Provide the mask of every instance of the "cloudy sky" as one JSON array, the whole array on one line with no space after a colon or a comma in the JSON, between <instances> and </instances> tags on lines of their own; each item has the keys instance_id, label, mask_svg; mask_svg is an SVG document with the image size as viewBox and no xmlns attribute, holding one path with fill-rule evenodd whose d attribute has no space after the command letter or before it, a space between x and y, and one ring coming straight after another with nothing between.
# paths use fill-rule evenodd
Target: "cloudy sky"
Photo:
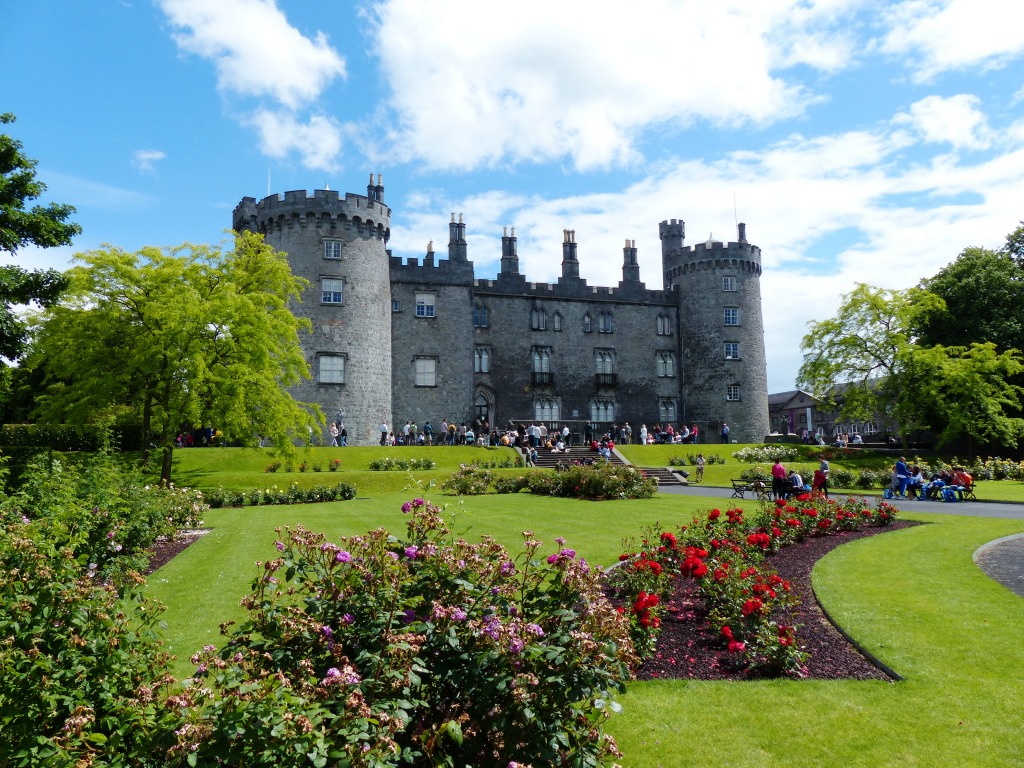
<instances>
[{"instance_id":1,"label":"cloudy sky","mask_svg":"<svg viewBox=\"0 0 1024 768\"><path fill-rule=\"evenodd\" d=\"M661 288L659 220L684 218L689 242L735 239L736 220L747 222L748 239L761 247L769 391L791 390L800 361L799 343L809 321L833 315L840 296L858 282L899 289L935 273L968 245L999 247L1024 216L1024 27L996 0L681 0L494 3L396 0L361 3L313 0L36 0L6 3L0 33L0 110L18 116L9 130L38 161L49 199L74 204L84 232L71 249L19 252L20 264L64 268L74 253L111 243L125 248L223 240L239 198L287 190L329 188L364 193L369 172L382 172L395 256L421 256L432 239L443 252L450 212L463 212L478 276L491 278L498 270L502 226L516 226L521 270L533 281L555 280L560 273L562 229L576 230L581 275L594 285L616 285L621 277L623 240L637 240L642 280Z\"/></svg>"}]
</instances>

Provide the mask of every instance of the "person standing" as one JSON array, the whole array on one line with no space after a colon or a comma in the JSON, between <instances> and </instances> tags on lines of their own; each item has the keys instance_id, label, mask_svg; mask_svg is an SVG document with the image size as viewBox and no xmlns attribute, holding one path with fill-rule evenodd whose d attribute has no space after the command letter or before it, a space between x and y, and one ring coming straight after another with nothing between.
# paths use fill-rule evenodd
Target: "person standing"
<instances>
[{"instance_id":1,"label":"person standing","mask_svg":"<svg viewBox=\"0 0 1024 768\"><path fill-rule=\"evenodd\" d=\"M347 430L345 424L341 422L339 433L340 447L347 447Z\"/></svg>"},{"instance_id":2,"label":"person standing","mask_svg":"<svg viewBox=\"0 0 1024 768\"><path fill-rule=\"evenodd\" d=\"M778 458L772 468L772 489L774 498L777 500L786 498L789 482L789 478L787 472Z\"/></svg>"},{"instance_id":3,"label":"person standing","mask_svg":"<svg viewBox=\"0 0 1024 768\"><path fill-rule=\"evenodd\" d=\"M698 427L696 423L692 427L690 435L691 435L691 442L695 445L699 443L698 436Z\"/></svg>"},{"instance_id":4,"label":"person standing","mask_svg":"<svg viewBox=\"0 0 1024 768\"><path fill-rule=\"evenodd\" d=\"M330 447L338 447L339 445L338 439L340 433L337 422L332 422L329 429L329 433L331 438Z\"/></svg>"},{"instance_id":5,"label":"person standing","mask_svg":"<svg viewBox=\"0 0 1024 768\"><path fill-rule=\"evenodd\" d=\"M648 431L645 424L642 424L640 431L640 445L646 445L647 443L648 435Z\"/></svg>"},{"instance_id":6,"label":"person standing","mask_svg":"<svg viewBox=\"0 0 1024 768\"><path fill-rule=\"evenodd\" d=\"M822 480L820 484L820 489L827 500L829 496L828 479L830 471L830 466L828 460L823 457L820 463L819 470L822 476Z\"/></svg>"},{"instance_id":7,"label":"person standing","mask_svg":"<svg viewBox=\"0 0 1024 768\"><path fill-rule=\"evenodd\" d=\"M906 489L909 484L911 475L908 465L906 464L905 457L901 456L898 462L895 464L893 473L895 481L898 485L898 493L901 498L906 497Z\"/></svg>"},{"instance_id":8,"label":"person standing","mask_svg":"<svg viewBox=\"0 0 1024 768\"><path fill-rule=\"evenodd\" d=\"M702 453L699 453L696 460L696 467L695 482L702 482L703 478L706 461Z\"/></svg>"},{"instance_id":9,"label":"person standing","mask_svg":"<svg viewBox=\"0 0 1024 768\"><path fill-rule=\"evenodd\" d=\"M380 427L381 436L380 441L380 446L386 446L388 442L389 429L386 421L383 421Z\"/></svg>"},{"instance_id":10,"label":"person standing","mask_svg":"<svg viewBox=\"0 0 1024 768\"><path fill-rule=\"evenodd\" d=\"M723 422L723 425L721 431L721 438L723 444L728 444L729 440L730 430L728 424Z\"/></svg>"},{"instance_id":11,"label":"person standing","mask_svg":"<svg viewBox=\"0 0 1024 768\"><path fill-rule=\"evenodd\" d=\"M433 428L428 420L423 427L423 432L427 446L431 446L432 444Z\"/></svg>"}]
</instances>

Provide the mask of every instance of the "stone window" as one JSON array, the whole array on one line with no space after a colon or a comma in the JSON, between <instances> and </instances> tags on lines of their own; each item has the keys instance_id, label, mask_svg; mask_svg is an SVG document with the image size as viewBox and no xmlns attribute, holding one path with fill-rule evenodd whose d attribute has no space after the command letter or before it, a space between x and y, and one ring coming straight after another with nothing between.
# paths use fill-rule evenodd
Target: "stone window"
<instances>
[{"instance_id":1,"label":"stone window","mask_svg":"<svg viewBox=\"0 0 1024 768\"><path fill-rule=\"evenodd\" d=\"M660 313L657 317L657 335L662 336L670 336L673 332L673 324L671 318L668 316Z\"/></svg>"},{"instance_id":2,"label":"stone window","mask_svg":"<svg viewBox=\"0 0 1024 768\"><path fill-rule=\"evenodd\" d=\"M610 350L595 350L595 373L600 374L610 374L614 373L614 353Z\"/></svg>"},{"instance_id":3,"label":"stone window","mask_svg":"<svg viewBox=\"0 0 1024 768\"><path fill-rule=\"evenodd\" d=\"M436 378L437 358L433 357L416 357L414 361L415 369L415 386L420 387L436 387Z\"/></svg>"},{"instance_id":4,"label":"stone window","mask_svg":"<svg viewBox=\"0 0 1024 768\"><path fill-rule=\"evenodd\" d=\"M735 276L723 276L723 292L733 292L737 291L737 281Z\"/></svg>"},{"instance_id":5,"label":"stone window","mask_svg":"<svg viewBox=\"0 0 1024 768\"><path fill-rule=\"evenodd\" d=\"M318 357L318 371L317 382L324 384L341 384L345 383L345 357L340 355L326 354L320 354Z\"/></svg>"},{"instance_id":6,"label":"stone window","mask_svg":"<svg viewBox=\"0 0 1024 768\"><path fill-rule=\"evenodd\" d=\"M740 401L740 389L739 385L727 385L726 388L726 401Z\"/></svg>"},{"instance_id":7,"label":"stone window","mask_svg":"<svg viewBox=\"0 0 1024 768\"><path fill-rule=\"evenodd\" d=\"M474 373L489 373L489 350L485 347L476 347L474 351Z\"/></svg>"},{"instance_id":8,"label":"stone window","mask_svg":"<svg viewBox=\"0 0 1024 768\"><path fill-rule=\"evenodd\" d=\"M339 240L324 240L324 259L341 259L342 255L342 242Z\"/></svg>"},{"instance_id":9,"label":"stone window","mask_svg":"<svg viewBox=\"0 0 1024 768\"><path fill-rule=\"evenodd\" d=\"M536 347L533 350L533 369L534 373L546 373L550 372L550 351L548 348Z\"/></svg>"},{"instance_id":10,"label":"stone window","mask_svg":"<svg viewBox=\"0 0 1024 768\"><path fill-rule=\"evenodd\" d=\"M739 308L733 307L726 307L724 310L724 324L727 326L736 326L740 325L740 312Z\"/></svg>"},{"instance_id":11,"label":"stone window","mask_svg":"<svg viewBox=\"0 0 1024 768\"><path fill-rule=\"evenodd\" d=\"M724 342L724 356L726 360L735 359L739 359L740 356L739 351L739 342Z\"/></svg>"},{"instance_id":12,"label":"stone window","mask_svg":"<svg viewBox=\"0 0 1024 768\"><path fill-rule=\"evenodd\" d=\"M558 332L562 331L562 315L556 311L553 316L552 324L553 328L553 331Z\"/></svg>"},{"instance_id":13,"label":"stone window","mask_svg":"<svg viewBox=\"0 0 1024 768\"><path fill-rule=\"evenodd\" d=\"M670 423L676 421L676 400L669 398L659 399L659 421Z\"/></svg>"},{"instance_id":14,"label":"stone window","mask_svg":"<svg viewBox=\"0 0 1024 768\"><path fill-rule=\"evenodd\" d=\"M344 280L336 278L321 278L322 303L327 304L343 304Z\"/></svg>"},{"instance_id":15,"label":"stone window","mask_svg":"<svg viewBox=\"0 0 1024 768\"><path fill-rule=\"evenodd\" d=\"M613 333L613 315L609 312L601 311L598 316L598 333Z\"/></svg>"},{"instance_id":16,"label":"stone window","mask_svg":"<svg viewBox=\"0 0 1024 768\"><path fill-rule=\"evenodd\" d=\"M675 367L674 354L669 352L656 352L657 376L663 378L668 377L670 378L675 376Z\"/></svg>"},{"instance_id":17,"label":"stone window","mask_svg":"<svg viewBox=\"0 0 1024 768\"><path fill-rule=\"evenodd\" d=\"M397 300L393 300L392 305L392 312L397 313L401 312L401 302Z\"/></svg>"},{"instance_id":18,"label":"stone window","mask_svg":"<svg viewBox=\"0 0 1024 768\"><path fill-rule=\"evenodd\" d=\"M534 417L536 421L545 422L560 421L560 405L555 399L539 399L534 402L535 413Z\"/></svg>"},{"instance_id":19,"label":"stone window","mask_svg":"<svg viewBox=\"0 0 1024 768\"><path fill-rule=\"evenodd\" d=\"M531 310L530 319L531 329L537 331L543 331L547 329L547 316L545 311L540 308L535 308Z\"/></svg>"},{"instance_id":20,"label":"stone window","mask_svg":"<svg viewBox=\"0 0 1024 768\"><path fill-rule=\"evenodd\" d=\"M596 422L614 422L616 407L615 402L611 400L598 399L591 402L591 421Z\"/></svg>"},{"instance_id":21,"label":"stone window","mask_svg":"<svg viewBox=\"0 0 1024 768\"><path fill-rule=\"evenodd\" d=\"M415 294L416 308L416 317L421 318L433 318L436 314L436 293L418 292Z\"/></svg>"},{"instance_id":22,"label":"stone window","mask_svg":"<svg viewBox=\"0 0 1024 768\"><path fill-rule=\"evenodd\" d=\"M488 308L480 304L476 304L473 308L472 318L474 327L488 327L489 323Z\"/></svg>"},{"instance_id":23,"label":"stone window","mask_svg":"<svg viewBox=\"0 0 1024 768\"><path fill-rule=\"evenodd\" d=\"M583 316L583 333L590 333L592 330L592 320L591 315L588 313Z\"/></svg>"}]
</instances>

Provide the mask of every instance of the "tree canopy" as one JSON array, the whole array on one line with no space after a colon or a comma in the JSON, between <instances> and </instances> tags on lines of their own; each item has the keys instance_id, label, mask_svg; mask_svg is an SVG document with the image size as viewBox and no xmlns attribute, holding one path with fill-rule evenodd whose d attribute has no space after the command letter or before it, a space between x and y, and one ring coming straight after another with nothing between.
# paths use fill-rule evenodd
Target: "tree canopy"
<instances>
[{"instance_id":1,"label":"tree canopy","mask_svg":"<svg viewBox=\"0 0 1024 768\"><path fill-rule=\"evenodd\" d=\"M187 244L170 249L145 248L136 253L110 247L76 256L77 265L68 272L69 286L63 301L40 314L32 355L26 364L45 368L48 386L38 401L37 415L49 421L74 422L129 415L141 423L144 445L156 445L163 451L162 478L170 480L172 454L178 432L202 426L215 427L231 442L256 446L268 437L279 450L290 452L294 443L324 421L318 406L295 401L285 388L310 375L298 339L298 331L311 328L309 321L296 318L288 307L289 300L297 300L307 283L292 274L284 254L266 245L258 234L236 234L233 250Z\"/></svg>"},{"instance_id":2,"label":"tree canopy","mask_svg":"<svg viewBox=\"0 0 1024 768\"><path fill-rule=\"evenodd\" d=\"M24 155L22 143L3 132L0 136L0 253L16 255L19 248L30 244L45 248L68 245L81 230L80 226L67 221L75 210L72 206L54 203L26 208L27 203L40 197L47 187L35 177L37 162ZM34 302L46 307L53 303L65 285L64 277L56 270L27 271L17 266L0 266L0 356L13 360L21 353L26 335L26 325L12 312L12 305ZM12 124L16 119L9 112L0 115L0 124Z\"/></svg>"},{"instance_id":3,"label":"tree canopy","mask_svg":"<svg viewBox=\"0 0 1024 768\"><path fill-rule=\"evenodd\" d=\"M921 345L968 346L975 343L993 343L998 350L1024 349L1024 272L1011 252L972 247L964 250L955 261L946 266L935 275L922 281L921 287L944 300L946 307L923 318L919 329Z\"/></svg>"}]
</instances>

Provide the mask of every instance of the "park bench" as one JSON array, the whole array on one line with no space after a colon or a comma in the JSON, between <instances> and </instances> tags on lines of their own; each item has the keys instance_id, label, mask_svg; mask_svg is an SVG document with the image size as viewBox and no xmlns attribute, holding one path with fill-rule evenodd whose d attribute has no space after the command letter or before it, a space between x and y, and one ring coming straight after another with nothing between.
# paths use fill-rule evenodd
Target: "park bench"
<instances>
[{"instance_id":1,"label":"park bench","mask_svg":"<svg viewBox=\"0 0 1024 768\"><path fill-rule=\"evenodd\" d=\"M751 493L756 499L763 500L769 498L770 492L766 483L762 481L750 481L738 479L731 479L732 489L732 493L731 498L744 499L747 492Z\"/></svg>"}]
</instances>

